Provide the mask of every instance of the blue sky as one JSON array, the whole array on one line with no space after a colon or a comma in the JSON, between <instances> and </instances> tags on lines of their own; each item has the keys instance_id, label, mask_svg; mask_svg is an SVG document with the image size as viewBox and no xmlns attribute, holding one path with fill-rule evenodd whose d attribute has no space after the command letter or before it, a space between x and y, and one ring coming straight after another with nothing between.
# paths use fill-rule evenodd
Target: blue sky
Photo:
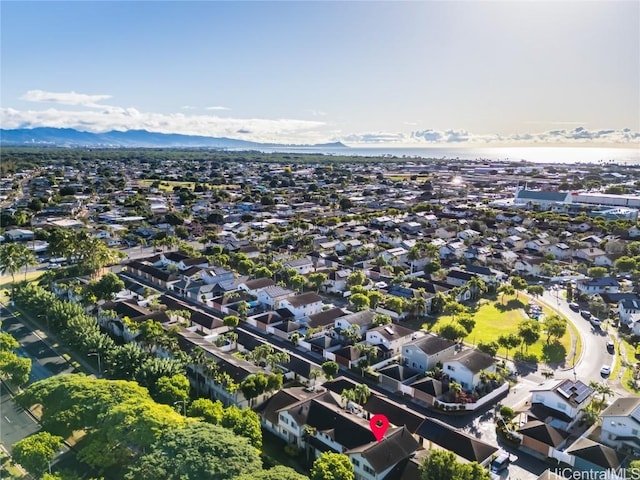
<instances>
[{"instance_id":1,"label":"blue sky","mask_svg":"<svg viewBox=\"0 0 640 480\"><path fill-rule=\"evenodd\" d=\"M92 131L138 128L150 130L281 142L310 143L340 140L347 143L438 145L580 144L636 146L640 138L640 1L468 2L293 2L26 2L0 1L1 36L0 117L3 128L46 126L69 127Z\"/></svg>"}]
</instances>

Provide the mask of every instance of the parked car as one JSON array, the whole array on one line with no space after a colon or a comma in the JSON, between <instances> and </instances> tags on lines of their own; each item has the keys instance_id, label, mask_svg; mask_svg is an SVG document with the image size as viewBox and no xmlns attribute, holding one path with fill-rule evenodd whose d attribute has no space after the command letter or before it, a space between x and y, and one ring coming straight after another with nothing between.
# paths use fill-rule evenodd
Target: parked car
<instances>
[{"instance_id":1,"label":"parked car","mask_svg":"<svg viewBox=\"0 0 640 480\"><path fill-rule=\"evenodd\" d=\"M596 317L591 317L590 319L590 323L595 327L600 327L602 322L601 321L601 320Z\"/></svg>"},{"instance_id":2,"label":"parked car","mask_svg":"<svg viewBox=\"0 0 640 480\"><path fill-rule=\"evenodd\" d=\"M589 311L587 310L582 310L581 309L580 314L584 319L589 320L591 319L591 315Z\"/></svg>"},{"instance_id":3,"label":"parked car","mask_svg":"<svg viewBox=\"0 0 640 480\"><path fill-rule=\"evenodd\" d=\"M502 453L491 462L490 472L498 474L507 469L511 462L509 453Z\"/></svg>"},{"instance_id":4,"label":"parked car","mask_svg":"<svg viewBox=\"0 0 640 480\"><path fill-rule=\"evenodd\" d=\"M605 377L607 377L610 375L611 371L611 367L608 365L603 365L600 370L600 374Z\"/></svg>"},{"instance_id":5,"label":"parked car","mask_svg":"<svg viewBox=\"0 0 640 480\"><path fill-rule=\"evenodd\" d=\"M579 310L579 306L578 303L574 302L572 302L568 305L570 309L577 312Z\"/></svg>"},{"instance_id":6,"label":"parked car","mask_svg":"<svg viewBox=\"0 0 640 480\"><path fill-rule=\"evenodd\" d=\"M610 353L614 353L615 351L615 345L613 341L612 340L608 340L606 345L607 351Z\"/></svg>"}]
</instances>

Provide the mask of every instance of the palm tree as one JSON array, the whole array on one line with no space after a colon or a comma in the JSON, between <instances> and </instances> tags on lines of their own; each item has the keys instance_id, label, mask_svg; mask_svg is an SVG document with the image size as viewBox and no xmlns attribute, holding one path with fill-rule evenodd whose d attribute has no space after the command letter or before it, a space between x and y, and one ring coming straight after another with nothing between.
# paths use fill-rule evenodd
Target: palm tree
<instances>
[{"instance_id":1,"label":"palm tree","mask_svg":"<svg viewBox=\"0 0 640 480\"><path fill-rule=\"evenodd\" d=\"M458 400L459 396L462 391L462 386L458 382L452 381L451 381L449 385L449 390L451 395L454 400Z\"/></svg>"},{"instance_id":2,"label":"palm tree","mask_svg":"<svg viewBox=\"0 0 640 480\"><path fill-rule=\"evenodd\" d=\"M354 400L361 405L364 405L367 401L371 394L371 390L369 388L366 384L359 384L353 389L354 395Z\"/></svg>"},{"instance_id":3,"label":"palm tree","mask_svg":"<svg viewBox=\"0 0 640 480\"><path fill-rule=\"evenodd\" d=\"M608 384L591 381L589 384L590 387L594 389L596 393L602 395L601 402L600 400L601 405L604 405L607 397L611 396L615 393Z\"/></svg>"},{"instance_id":4,"label":"palm tree","mask_svg":"<svg viewBox=\"0 0 640 480\"><path fill-rule=\"evenodd\" d=\"M315 386L315 383L318 377L322 375L322 373L320 370L316 369L311 369L309 373L309 380L312 381L311 387Z\"/></svg>"},{"instance_id":5,"label":"palm tree","mask_svg":"<svg viewBox=\"0 0 640 480\"><path fill-rule=\"evenodd\" d=\"M0 246L0 271L3 275L8 272L12 278L11 298L13 299L14 286L15 282L15 274L20 270L20 250L17 244L13 243L9 243Z\"/></svg>"}]
</instances>

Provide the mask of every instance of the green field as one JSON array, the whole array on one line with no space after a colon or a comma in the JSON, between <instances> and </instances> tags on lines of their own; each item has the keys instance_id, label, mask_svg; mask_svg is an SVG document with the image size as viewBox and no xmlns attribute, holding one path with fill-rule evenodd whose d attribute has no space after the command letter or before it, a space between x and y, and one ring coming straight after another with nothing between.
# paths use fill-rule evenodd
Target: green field
<instances>
[{"instance_id":1,"label":"green field","mask_svg":"<svg viewBox=\"0 0 640 480\"><path fill-rule=\"evenodd\" d=\"M473 345L495 341L502 335L507 335L513 333L517 334L517 327L518 323L528 318L524 310L526 298L521 294L519 300L514 296L504 298L504 306L500 300L481 300L476 310L472 312L476 324L472 332L464 339L465 343ZM542 332L539 340L528 348L528 354L534 354L542 361L550 363L562 363L571 350L571 327L559 341L546 346L546 335ZM423 328L437 332L440 326L452 321L452 317L444 315L438 318L434 325L424 324ZM546 317L554 313L549 309L543 306L543 311ZM507 353L505 349L500 348L497 354L504 357ZM509 351L509 359L520 348ZM581 347L579 342L576 346L578 352ZM547 349L547 356L542 354Z\"/></svg>"}]
</instances>

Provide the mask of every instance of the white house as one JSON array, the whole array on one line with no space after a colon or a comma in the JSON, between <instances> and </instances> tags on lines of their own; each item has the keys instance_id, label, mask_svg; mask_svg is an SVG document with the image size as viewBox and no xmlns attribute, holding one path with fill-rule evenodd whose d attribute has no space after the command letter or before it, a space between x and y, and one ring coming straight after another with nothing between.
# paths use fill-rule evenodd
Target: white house
<instances>
[{"instance_id":1,"label":"white house","mask_svg":"<svg viewBox=\"0 0 640 480\"><path fill-rule=\"evenodd\" d=\"M372 310L364 310L359 312L353 313L340 317L335 320L335 329L340 331L349 329L353 325L357 325L360 330L360 334L363 335L371 324L376 313Z\"/></svg>"},{"instance_id":2,"label":"white house","mask_svg":"<svg viewBox=\"0 0 640 480\"><path fill-rule=\"evenodd\" d=\"M402 346L413 339L417 338L418 332L414 330L395 324L388 324L369 329L366 333L365 337L366 343L380 347L384 351L388 354L393 355L401 353Z\"/></svg>"},{"instance_id":3,"label":"white house","mask_svg":"<svg viewBox=\"0 0 640 480\"><path fill-rule=\"evenodd\" d=\"M554 245L550 245L548 249L548 253L552 254L556 260L563 260L567 259L571 257L571 247L564 243L560 242Z\"/></svg>"},{"instance_id":4,"label":"white house","mask_svg":"<svg viewBox=\"0 0 640 480\"><path fill-rule=\"evenodd\" d=\"M545 261L544 258L539 257L527 256L520 256L516 261L514 265L514 270L525 275L537 276L543 274L542 265Z\"/></svg>"},{"instance_id":5,"label":"white house","mask_svg":"<svg viewBox=\"0 0 640 480\"><path fill-rule=\"evenodd\" d=\"M640 298L627 298L621 299L618 303L618 312L620 321L625 324L629 325L631 322L632 316L640 314Z\"/></svg>"},{"instance_id":6,"label":"white house","mask_svg":"<svg viewBox=\"0 0 640 480\"><path fill-rule=\"evenodd\" d=\"M636 456L640 454L640 397L623 397L617 399L601 413L602 420L600 440L604 444L610 446L616 450L621 451L625 450L634 452Z\"/></svg>"},{"instance_id":7,"label":"white house","mask_svg":"<svg viewBox=\"0 0 640 480\"><path fill-rule=\"evenodd\" d=\"M611 277L604 277L600 278L597 278L578 281L576 287L579 292L590 295L604 293L615 293L619 292L619 284L615 278Z\"/></svg>"},{"instance_id":8,"label":"white house","mask_svg":"<svg viewBox=\"0 0 640 480\"><path fill-rule=\"evenodd\" d=\"M290 289L274 285L262 289L257 293L258 300L261 304L268 307L272 309L276 309L280 308L281 301L296 294L296 292Z\"/></svg>"},{"instance_id":9,"label":"white house","mask_svg":"<svg viewBox=\"0 0 640 480\"><path fill-rule=\"evenodd\" d=\"M455 355L456 344L454 341L432 334L428 334L407 344L402 347L402 361L405 366L425 372L433 369L437 363L441 362Z\"/></svg>"},{"instance_id":10,"label":"white house","mask_svg":"<svg viewBox=\"0 0 640 480\"><path fill-rule=\"evenodd\" d=\"M465 391L470 391L476 386L480 384L480 375L482 371L489 372L496 372L496 366L493 357L485 353L472 349L466 349L456 354L443 362L443 372L449 375L450 378L460 384Z\"/></svg>"},{"instance_id":11,"label":"white house","mask_svg":"<svg viewBox=\"0 0 640 480\"><path fill-rule=\"evenodd\" d=\"M560 413L574 421L578 419L580 412L590 403L590 398L595 390L581 381L573 381L569 379L559 380L551 380L544 382L531 390L531 401L532 405L541 404L550 409ZM568 424L562 426L569 428Z\"/></svg>"},{"instance_id":12,"label":"white house","mask_svg":"<svg viewBox=\"0 0 640 480\"><path fill-rule=\"evenodd\" d=\"M313 262L310 258L306 257L304 258L296 259L292 259L284 262L283 265L284 268L290 268L296 270L298 274L303 275L313 272L314 268Z\"/></svg>"},{"instance_id":13,"label":"white house","mask_svg":"<svg viewBox=\"0 0 640 480\"><path fill-rule=\"evenodd\" d=\"M318 313L322 311L323 303L322 297L313 292L307 292L299 295L286 297L280 301L280 308L286 308L294 315L295 320Z\"/></svg>"}]
</instances>

